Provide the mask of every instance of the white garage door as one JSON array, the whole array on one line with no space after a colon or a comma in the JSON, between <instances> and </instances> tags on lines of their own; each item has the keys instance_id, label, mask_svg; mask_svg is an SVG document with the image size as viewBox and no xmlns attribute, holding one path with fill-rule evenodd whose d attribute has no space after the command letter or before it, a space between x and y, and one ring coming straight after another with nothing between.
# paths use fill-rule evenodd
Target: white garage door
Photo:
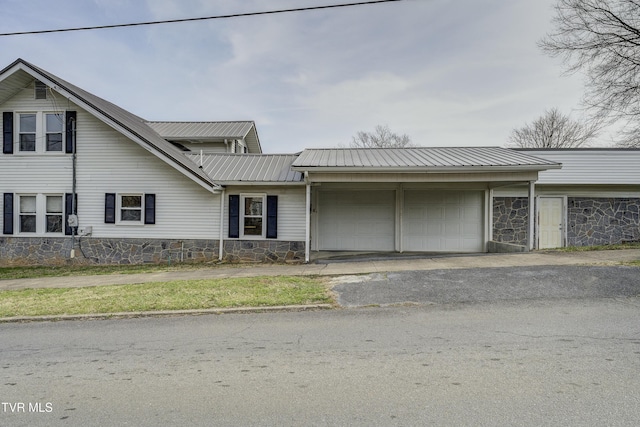
<instances>
[{"instance_id":1,"label":"white garage door","mask_svg":"<svg viewBox=\"0 0 640 427\"><path fill-rule=\"evenodd\" d=\"M480 252L484 251L483 212L483 193L476 191L438 191L406 190L404 194L403 251L410 251Z\"/></svg>"},{"instance_id":2,"label":"white garage door","mask_svg":"<svg viewBox=\"0 0 640 427\"><path fill-rule=\"evenodd\" d=\"M318 245L319 250L350 250L373 251L393 251L395 239L395 191L350 191L323 191L319 192Z\"/></svg>"}]
</instances>

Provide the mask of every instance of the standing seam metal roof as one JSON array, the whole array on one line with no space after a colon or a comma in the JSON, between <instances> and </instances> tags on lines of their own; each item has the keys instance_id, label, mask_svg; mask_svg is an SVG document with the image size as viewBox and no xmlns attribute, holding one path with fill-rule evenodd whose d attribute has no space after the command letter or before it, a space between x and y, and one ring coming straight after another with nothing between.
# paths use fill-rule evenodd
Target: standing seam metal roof
<instances>
[{"instance_id":1,"label":"standing seam metal roof","mask_svg":"<svg viewBox=\"0 0 640 427\"><path fill-rule=\"evenodd\" d=\"M250 121L216 122L181 122L151 121L146 123L159 134L163 137L167 139L198 138L245 138L255 123Z\"/></svg>"},{"instance_id":2,"label":"standing seam metal roof","mask_svg":"<svg viewBox=\"0 0 640 427\"><path fill-rule=\"evenodd\" d=\"M409 168L441 168L494 167L541 166L558 167L558 163L509 149L497 147L417 147L412 148L322 149L310 149L304 150L293 164L293 168L333 168L331 167L396 169Z\"/></svg>"},{"instance_id":3,"label":"standing seam metal roof","mask_svg":"<svg viewBox=\"0 0 640 427\"><path fill-rule=\"evenodd\" d=\"M202 158L202 170L213 180L220 183L229 182L248 182L303 183L303 174L292 170L291 165L297 158L298 154L286 154L282 155L274 154L200 154L188 153L184 155L198 166Z\"/></svg>"}]
</instances>

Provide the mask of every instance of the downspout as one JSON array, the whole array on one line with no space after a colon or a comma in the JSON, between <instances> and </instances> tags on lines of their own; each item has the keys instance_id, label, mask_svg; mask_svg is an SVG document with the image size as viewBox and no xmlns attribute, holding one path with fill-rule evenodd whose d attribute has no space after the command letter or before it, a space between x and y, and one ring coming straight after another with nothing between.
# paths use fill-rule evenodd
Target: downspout
<instances>
[{"instance_id":1,"label":"downspout","mask_svg":"<svg viewBox=\"0 0 640 427\"><path fill-rule=\"evenodd\" d=\"M305 241L305 263L310 263L310 235L311 213L311 183L310 183L308 171L305 171L306 193L306 213Z\"/></svg>"},{"instance_id":2,"label":"downspout","mask_svg":"<svg viewBox=\"0 0 640 427\"><path fill-rule=\"evenodd\" d=\"M224 251L223 246L224 248L224 210L225 206L224 202L225 198L225 188L223 188L221 193L220 208L219 242L219 254L218 258L221 262L223 259Z\"/></svg>"},{"instance_id":3,"label":"downspout","mask_svg":"<svg viewBox=\"0 0 640 427\"><path fill-rule=\"evenodd\" d=\"M77 189L77 164L76 131L76 122L74 118L71 118L73 151L72 156L72 189L71 212L69 216L69 226L71 229L72 245L70 253L70 258L75 258L75 238L78 224L77 215L76 199ZM71 225L75 223L75 227ZM73 215L74 220L71 219Z\"/></svg>"}]
</instances>

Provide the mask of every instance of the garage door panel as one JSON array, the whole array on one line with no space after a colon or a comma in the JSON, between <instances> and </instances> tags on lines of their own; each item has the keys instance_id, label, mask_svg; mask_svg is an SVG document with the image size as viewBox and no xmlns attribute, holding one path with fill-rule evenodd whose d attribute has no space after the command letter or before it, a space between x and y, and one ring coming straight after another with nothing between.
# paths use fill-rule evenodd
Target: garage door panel
<instances>
[{"instance_id":1,"label":"garage door panel","mask_svg":"<svg viewBox=\"0 0 640 427\"><path fill-rule=\"evenodd\" d=\"M370 250L391 251L395 249L395 191L368 191L346 190L342 191L321 191L319 195L318 246L319 250Z\"/></svg>"},{"instance_id":2,"label":"garage door panel","mask_svg":"<svg viewBox=\"0 0 640 427\"><path fill-rule=\"evenodd\" d=\"M482 196L482 192L476 191L443 191L421 190L407 190L404 194L404 211L411 213L404 217L403 228L403 249L407 251L449 251L472 252L483 251L484 247Z\"/></svg>"}]
</instances>

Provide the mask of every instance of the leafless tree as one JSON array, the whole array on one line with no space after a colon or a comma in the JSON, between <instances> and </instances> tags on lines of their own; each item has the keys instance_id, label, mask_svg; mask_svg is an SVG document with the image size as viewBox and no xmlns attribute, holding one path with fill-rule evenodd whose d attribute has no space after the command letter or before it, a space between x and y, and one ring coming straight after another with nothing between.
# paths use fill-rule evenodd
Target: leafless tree
<instances>
[{"instance_id":1,"label":"leafless tree","mask_svg":"<svg viewBox=\"0 0 640 427\"><path fill-rule=\"evenodd\" d=\"M540 46L546 53L563 59L568 72L583 71L586 77L584 103L598 116L627 121L627 130L636 129L620 136L628 138L632 135L639 136L640 120L640 0L558 0L556 7L556 15L553 20L555 29L540 42Z\"/></svg>"},{"instance_id":2,"label":"leafless tree","mask_svg":"<svg viewBox=\"0 0 640 427\"><path fill-rule=\"evenodd\" d=\"M409 136L405 134L400 135L392 132L388 126L377 125L373 132L368 132L360 131L353 137L350 146L353 148L397 148L414 147Z\"/></svg>"},{"instance_id":3,"label":"leafless tree","mask_svg":"<svg viewBox=\"0 0 640 427\"><path fill-rule=\"evenodd\" d=\"M556 107L548 110L539 118L521 128L513 130L509 138L507 145L509 147L522 148L576 148L588 145L597 135L599 128L599 121L593 121L592 124L587 124L571 119L569 116L562 114Z\"/></svg>"}]
</instances>

